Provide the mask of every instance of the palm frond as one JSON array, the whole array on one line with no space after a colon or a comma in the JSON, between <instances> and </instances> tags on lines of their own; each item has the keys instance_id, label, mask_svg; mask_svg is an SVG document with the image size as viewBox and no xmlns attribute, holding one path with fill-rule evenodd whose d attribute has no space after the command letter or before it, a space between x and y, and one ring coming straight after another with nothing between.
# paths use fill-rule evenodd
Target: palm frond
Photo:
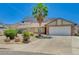
<instances>
[{"instance_id":1,"label":"palm frond","mask_svg":"<svg viewBox=\"0 0 79 59\"><path fill-rule=\"evenodd\" d=\"M35 18L36 18L39 23L41 23L48 14L48 9L46 5L45 7L42 3L38 3L38 5L37 6L33 8L33 12L32 13Z\"/></svg>"}]
</instances>

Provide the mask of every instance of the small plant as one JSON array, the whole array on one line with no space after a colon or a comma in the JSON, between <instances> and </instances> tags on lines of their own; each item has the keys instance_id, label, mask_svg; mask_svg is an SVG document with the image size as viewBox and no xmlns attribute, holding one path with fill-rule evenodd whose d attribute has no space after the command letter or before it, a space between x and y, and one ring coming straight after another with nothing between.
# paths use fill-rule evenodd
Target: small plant
<instances>
[{"instance_id":1,"label":"small plant","mask_svg":"<svg viewBox=\"0 0 79 59\"><path fill-rule=\"evenodd\" d=\"M30 38L30 32L23 32L23 43L28 43Z\"/></svg>"},{"instance_id":2,"label":"small plant","mask_svg":"<svg viewBox=\"0 0 79 59\"><path fill-rule=\"evenodd\" d=\"M75 33L75 36L79 36L79 33Z\"/></svg>"},{"instance_id":3,"label":"small plant","mask_svg":"<svg viewBox=\"0 0 79 59\"><path fill-rule=\"evenodd\" d=\"M18 34L22 34L23 30L19 29L17 32Z\"/></svg>"},{"instance_id":4,"label":"small plant","mask_svg":"<svg viewBox=\"0 0 79 59\"><path fill-rule=\"evenodd\" d=\"M5 36L10 38L10 40L12 40L16 37L14 36L17 36L17 31L16 30L8 29L10 30L5 30L4 33Z\"/></svg>"},{"instance_id":5,"label":"small plant","mask_svg":"<svg viewBox=\"0 0 79 59\"><path fill-rule=\"evenodd\" d=\"M34 36L34 33L33 32L29 32L30 34L30 36Z\"/></svg>"}]
</instances>

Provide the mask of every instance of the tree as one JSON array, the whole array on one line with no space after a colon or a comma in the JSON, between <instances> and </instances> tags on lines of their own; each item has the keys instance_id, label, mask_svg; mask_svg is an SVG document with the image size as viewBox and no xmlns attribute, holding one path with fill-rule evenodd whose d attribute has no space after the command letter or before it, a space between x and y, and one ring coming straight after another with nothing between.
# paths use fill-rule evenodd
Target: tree
<instances>
[{"instance_id":1,"label":"tree","mask_svg":"<svg viewBox=\"0 0 79 59\"><path fill-rule=\"evenodd\" d=\"M32 13L34 17L37 21L39 23L39 29L41 27L41 25L44 20L44 18L48 15L48 9L47 6L44 6L42 3L39 3L37 4L38 5L33 8L33 13ZM40 30L40 29L39 30Z\"/></svg>"}]
</instances>

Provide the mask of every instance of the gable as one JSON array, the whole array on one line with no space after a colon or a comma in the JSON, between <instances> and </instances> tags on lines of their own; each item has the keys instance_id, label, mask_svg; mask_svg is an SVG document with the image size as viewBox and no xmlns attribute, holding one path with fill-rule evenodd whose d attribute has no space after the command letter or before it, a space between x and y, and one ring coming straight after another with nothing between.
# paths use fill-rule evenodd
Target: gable
<instances>
[{"instance_id":1,"label":"gable","mask_svg":"<svg viewBox=\"0 0 79 59\"><path fill-rule=\"evenodd\" d=\"M56 21L52 21L54 22L51 22L47 25L56 25Z\"/></svg>"},{"instance_id":2,"label":"gable","mask_svg":"<svg viewBox=\"0 0 79 59\"><path fill-rule=\"evenodd\" d=\"M49 22L47 25L72 25L75 24L71 22L63 19L56 19L54 20Z\"/></svg>"},{"instance_id":3,"label":"gable","mask_svg":"<svg viewBox=\"0 0 79 59\"><path fill-rule=\"evenodd\" d=\"M59 20L55 20L57 21L57 25L62 25L62 20L61 19L57 19Z\"/></svg>"},{"instance_id":4,"label":"gable","mask_svg":"<svg viewBox=\"0 0 79 59\"><path fill-rule=\"evenodd\" d=\"M73 24L67 21L63 21L63 24Z\"/></svg>"}]
</instances>

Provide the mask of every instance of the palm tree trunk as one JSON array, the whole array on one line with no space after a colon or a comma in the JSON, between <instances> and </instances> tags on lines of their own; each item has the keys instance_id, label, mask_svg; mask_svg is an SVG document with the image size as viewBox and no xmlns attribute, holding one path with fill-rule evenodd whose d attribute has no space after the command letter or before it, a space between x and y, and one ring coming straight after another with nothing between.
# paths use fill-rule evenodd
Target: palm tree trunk
<instances>
[{"instance_id":1,"label":"palm tree trunk","mask_svg":"<svg viewBox=\"0 0 79 59\"><path fill-rule=\"evenodd\" d=\"M40 38L41 34L41 23L39 23L38 33L39 33L38 35Z\"/></svg>"},{"instance_id":2,"label":"palm tree trunk","mask_svg":"<svg viewBox=\"0 0 79 59\"><path fill-rule=\"evenodd\" d=\"M41 26L43 19L41 15L42 15L41 13L37 19L39 24L39 26L38 30L39 36L41 36Z\"/></svg>"}]
</instances>

